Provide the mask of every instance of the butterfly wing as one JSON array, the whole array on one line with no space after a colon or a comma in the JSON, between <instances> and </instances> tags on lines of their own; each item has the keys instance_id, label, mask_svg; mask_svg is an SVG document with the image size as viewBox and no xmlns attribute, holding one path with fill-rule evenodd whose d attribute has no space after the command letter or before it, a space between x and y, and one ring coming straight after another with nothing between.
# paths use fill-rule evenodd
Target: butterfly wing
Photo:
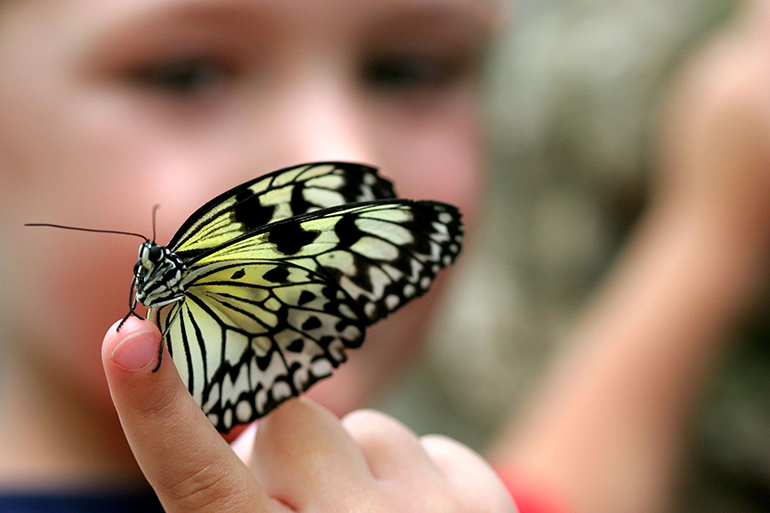
<instances>
[{"instance_id":1,"label":"butterfly wing","mask_svg":"<svg viewBox=\"0 0 770 513\"><path fill-rule=\"evenodd\" d=\"M166 344L184 382L195 399L219 431L228 432L233 426L260 418L288 398L297 396L319 380L331 375L331 371L346 359L345 349L359 347L364 338L364 325L353 301L327 276L286 262L251 260L247 261L224 261L201 268L183 301L162 307L155 313L159 327L166 332Z\"/></svg>"},{"instance_id":2,"label":"butterfly wing","mask_svg":"<svg viewBox=\"0 0 770 513\"><path fill-rule=\"evenodd\" d=\"M238 236L268 224L316 210L353 202L393 198L395 194L391 182L379 176L375 168L360 164L340 162L319 162L285 168L244 183L214 198L192 214L177 232L167 246L183 260L192 258L201 252L217 247Z\"/></svg>"},{"instance_id":3,"label":"butterfly wing","mask_svg":"<svg viewBox=\"0 0 770 513\"><path fill-rule=\"evenodd\" d=\"M251 258L279 260L328 274L352 297L371 325L408 301L425 293L439 271L454 262L461 249L463 229L458 210L453 206L438 202L394 199L340 206L281 221L235 239L223 247L190 262L191 267L230 260L243 260Z\"/></svg>"},{"instance_id":4,"label":"butterfly wing","mask_svg":"<svg viewBox=\"0 0 770 513\"><path fill-rule=\"evenodd\" d=\"M454 261L461 248L462 228L458 211L452 206L436 202L395 199L335 207L280 221L239 237L225 245L190 261L186 284L187 297L182 301L151 312L166 335L166 342L183 379L196 400L220 431L228 431L236 424L248 422L266 414L283 401L301 393L345 360L345 349L361 346L365 327L426 292L439 270Z\"/></svg>"}]
</instances>

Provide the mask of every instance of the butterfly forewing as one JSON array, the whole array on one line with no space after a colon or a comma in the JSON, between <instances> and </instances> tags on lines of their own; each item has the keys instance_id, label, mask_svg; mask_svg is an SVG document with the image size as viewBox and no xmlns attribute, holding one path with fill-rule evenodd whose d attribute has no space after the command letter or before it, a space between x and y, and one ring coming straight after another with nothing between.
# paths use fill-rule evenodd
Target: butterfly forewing
<instances>
[{"instance_id":1,"label":"butterfly forewing","mask_svg":"<svg viewBox=\"0 0 770 513\"><path fill-rule=\"evenodd\" d=\"M330 376L331 370L345 360L345 349L359 347L363 339L365 326L355 304L339 286L326 275L281 261L246 260L213 263L201 268L182 303L162 308L156 313L161 330L166 330L178 307L181 311L166 333L166 342L183 379L193 396L220 431L228 431L236 424L249 422L266 414L281 402L306 390L318 380Z\"/></svg>"},{"instance_id":2,"label":"butterfly forewing","mask_svg":"<svg viewBox=\"0 0 770 513\"><path fill-rule=\"evenodd\" d=\"M234 188L215 198L199 209L189 218L172 239L168 247L184 260L221 245L238 236L265 225L308 212L347 203L396 197L391 182L379 176L375 168L366 165L340 162L321 162L287 168L265 175Z\"/></svg>"},{"instance_id":3,"label":"butterfly forewing","mask_svg":"<svg viewBox=\"0 0 770 513\"><path fill-rule=\"evenodd\" d=\"M454 262L461 248L462 230L459 211L452 206L437 202L394 199L385 201L343 206L312 213L266 227L263 231L240 239L194 263L192 267L235 259L253 258L278 259L330 275L356 302L370 324L384 317L408 301L425 293L440 269Z\"/></svg>"}]
</instances>

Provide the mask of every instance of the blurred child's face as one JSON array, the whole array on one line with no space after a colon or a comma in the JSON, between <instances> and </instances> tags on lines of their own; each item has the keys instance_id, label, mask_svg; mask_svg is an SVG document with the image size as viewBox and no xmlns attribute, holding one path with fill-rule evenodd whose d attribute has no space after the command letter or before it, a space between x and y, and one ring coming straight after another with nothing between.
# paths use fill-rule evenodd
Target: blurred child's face
<instances>
[{"instance_id":1,"label":"blurred child's face","mask_svg":"<svg viewBox=\"0 0 770 513\"><path fill-rule=\"evenodd\" d=\"M166 242L187 216L211 197L241 182L280 167L321 159L361 161L379 166L403 197L440 199L455 204L472 217L480 183L481 158L479 140L477 74L490 22L490 5L478 0L28 0L3 3L0 19L0 152L2 231L0 271L6 335L43 367L106 397L97 348L107 327L128 310L128 288L139 239L20 227L24 222L50 222L151 234L150 213L158 202L157 241ZM381 330L366 343L387 343L388 330ZM430 301L421 301L410 308L425 308Z\"/></svg>"}]
</instances>

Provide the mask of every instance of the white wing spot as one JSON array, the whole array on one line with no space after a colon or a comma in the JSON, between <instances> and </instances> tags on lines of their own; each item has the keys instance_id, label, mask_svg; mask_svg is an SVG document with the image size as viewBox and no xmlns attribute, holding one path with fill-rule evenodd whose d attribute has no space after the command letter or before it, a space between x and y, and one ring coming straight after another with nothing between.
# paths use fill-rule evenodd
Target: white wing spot
<instances>
[{"instance_id":1,"label":"white wing spot","mask_svg":"<svg viewBox=\"0 0 770 513\"><path fill-rule=\"evenodd\" d=\"M361 336L361 331L356 327L351 325L346 327L340 334L340 337L346 340L351 342L355 340ZM340 351L345 350L340 343Z\"/></svg>"},{"instance_id":2,"label":"white wing spot","mask_svg":"<svg viewBox=\"0 0 770 513\"><path fill-rule=\"evenodd\" d=\"M259 412L264 412L266 401L267 403L267 394L266 389L262 388L255 395L255 406Z\"/></svg>"},{"instance_id":3,"label":"white wing spot","mask_svg":"<svg viewBox=\"0 0 770 513\"><path fill-rule=\"evenodd\" d=\"M256 362L256 358L252 358L249 365L250 373L250 384L251 390L255 390L259 381L260 372Z\"/></svg>"},{"instance_id":4,"label":"white wing spot","mask_svg":"<svg viewBox=\"0 0 770 513\"><path fill-rule=\"evenodd\" d=\"M319 263L325 267L336 269L347 275L355 275L357 271L354 261L353 255L345 251L336 251L320 255L317 259Z\"/></svg>"},{"instance_id":5,"label":"white wing spot","mask_svg":"<svg viewBox=\"0 0 770 513\"><path fill-rule=\"evenodd\" d=\"M241 368L235 382L232 382L229 374L226 374L222 382L222 403L227 404L235 404L238 398L242 392L249 390L248 375L246 371L246 365L244 364Z\"/></svg>"},{"instance_id":6,"label":"white wing spot","mask_svg":"<svg viewBox=\"0 0 770 513\"><path fill-rule=\"evenodd\" d=\"M344 344L339 340L337 339L328 345L328 350L332 357L337 361L345 361L346 358L344 352Z\"/></svg>"},{"instance_id":7,"label":"white wing spot","mask_svg":"<svg viewBox=\"0 0 770 513\"><path fill-rule=\"evenodd\" d=\"M280 381L275 383L272 389L273 393L273 397L276 401L280 401L287 398L292 396L292 392L290 387L286 382Z\"/></svg>"},{"instance_id":8,"label":"white wing spot","mask_svg":"<svg viewBox=\"0 0 770 513\"><path fill-rule=\"evenodd\" d=\"M393 294L389 295L385 298L385 303L387 307L389 310L393 310L397 308L400 304L400 300L398 296Z\"/></svg>"},{"instance_id":9,"label":"white wing spot","mask_svg":"<svg viewBox=\"0 0 770 513\"><path fill-rule=\"evenodd\" d=\"M398 249L391 243L375 237L364 236L350 246L350 250L360 254L372 260L379 261L392 261L397 259L399 255Z\"/></svg>"},{"instance_id":10,"label":"white wing spot","mask_svg":"<svg viewBox=\"0 0 770 513\"><path fill-rule=\"evenodd\" d=\"M361 185L361 191L357 200L364 201L376 199L374 195L373 190L370 186L366 185Z\"/></svg>"},{"instance_id":11,"label":"white wing spot","mask_svg":"<svg viewBox=\"0 0 770 513\"><path fill-rule=\"evenodd\" d=\"M237 404L236 411L236 416L239 421L243 423L247 422L251 419L252 413L252 407L250 403L246 400L242 400Z\"/></svg>"},{"instance_id":12,"label":"white wing spot","mask_svg":"<svg viewBox=\"0 0 770 513\"><path fill-rule=\"evenodd\" d=\"M318 378L327 376L331 375L332 371L332 367L329 361L325 359L319 359L312 363L311 369L314 376Z\"/></svg>"},{"instance_id":13,"label":"white wing spot","mask_svg":"<svg viewBox=\"0 0 770 513\"><path fill-rule=\"evenodd\" d=\"M432 226L437 235L447 236L448 234L448 229L446 225L446 224L439 223L433 222Z\"/></svg>"},{"instance_id":14,"label":"white wing spot","mask_svg":"<svg viewBox=\"0 0 770 513\"><path fill-rule=\"evenodd\" d=\"M350 307L346 304L343 303L338 305L338 309L339 313L345 317L350 318L356 318L355 314Z\"/></svg>"}]
</instances>

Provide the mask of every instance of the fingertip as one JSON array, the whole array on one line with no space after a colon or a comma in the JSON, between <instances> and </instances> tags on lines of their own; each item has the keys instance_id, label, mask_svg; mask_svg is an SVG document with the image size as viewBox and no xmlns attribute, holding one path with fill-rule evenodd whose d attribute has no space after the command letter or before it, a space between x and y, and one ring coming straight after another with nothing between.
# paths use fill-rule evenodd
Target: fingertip
<instances>
[{"instance_id":1,"label":"fingertip","mask_svg":"<svg viewBox=\"0 0 770 513\"><path fill-rule=\"evenodd\" d=\"M434 470L432 463L423 450L420 440L414 431L400 421L381 412L366 409L353 412L345 416L341 422L363 453L374 476L380 479L390 479L402 475L407 468L409 472L422 472Z\"/></svg>"},{"instance_id":2,"label":"fingertip","mask_svg":"<svg viewBox=\"0 0 770 513\"><path fill-rule=\"evenodd\" d=\"M480 455L465 445L453 439L443 435L425 435L420 438L422 446L444 478L452 484L452 488L473 504L486 504L490 507L489 511L509 511L515 513L516 509L511 499L510 494L491 465Z\"/></svg>"},{"instance_id":3,"label":"fingertip","mask_svg":"<svg viewBox=\"0 0 770 513\"><path fill-rule=\"evenodd\" d=\"M123 321L118 321L111 326L105 335L102 347L102 357L106 370L115 364L122 369L131 372L135 372L150 366L154 362L158 361L161 337L158 327L150 321L131 317Z\"/></svg>"},{"instance_id":4,"label":"fingertip","mask_svg":"<svg viewBox=\"0 0 770 513\"><path fill-rule=\"evenodd\" d=\"M105 335L102 351L103 361L111 396L127 439L142 470L163 504L166 511L233 511L233 503L261 504L265 512L270 499L254 484L252 475L222 438L190 394L180 377L168 351L164 349L159 365L161 334L153 322L136 318L128 318L122 325L114 324Z\"/></svg>"},{"instance_id":5,"label":"fingertip","mask_svg":"<svg viewBox=\"0 0 770 513\"><path fill-rule=\"evenodd\" d=\"M353 440L342 426L338 418L329 410L305 398L295 398L285 402L260 422L256 433L250 465L258 480L270 495L300 510L311 503L322 494L343 495L360 486L360 481L371 477L366 461ZM296 482L303 483L301 487L296 486Z\"/></svg>"}]
</instances>

